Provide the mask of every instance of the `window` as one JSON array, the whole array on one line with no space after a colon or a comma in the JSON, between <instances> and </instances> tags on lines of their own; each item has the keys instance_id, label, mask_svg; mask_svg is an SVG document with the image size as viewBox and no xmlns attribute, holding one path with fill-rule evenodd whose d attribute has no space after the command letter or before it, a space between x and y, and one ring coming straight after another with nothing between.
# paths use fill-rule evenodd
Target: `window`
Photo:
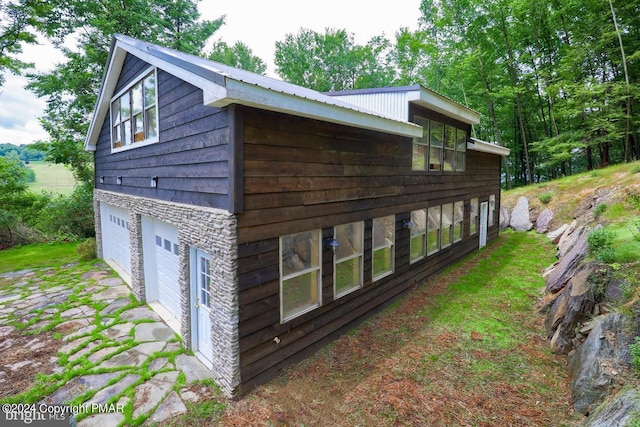
<instances>
[{"instance_id":1,"label":"window","mask_svg":"<svg viewBox=\"0 0 640 427\"><path fill-rule=\"evenodd\" d=\"M319 306L321 302L321 247L320 230L315 230L280 237L280 295L281 321L285 322L309 311Z\"/></svg>"},{"instance_id":2,"label":"window","mask_svg":"<svg viewBox=\"0 0 640 427\"><path fill-rule=\"evenodd\" d=\"M429 120L425 119L421 117L415 117L415 122L423 127L423 136L420 138L414 138L413 146L412 169L414 170L425 171L427 163L428 144L429 130Z\"/></svg>"},{"instance_id":3,"label":"window","mask_svg":"<svg viewBox=\"0 0 640 427\"><path fill-rule=\"evenodd\" d=\"M451 245L452 241L453 229L454 220L453 222L453 215L454 211L453 207L453 203L450 203L442 205L441 209L441 248L445 248Z\"/></svg>"},{"instance_id":4,"label":"window","mask_svg":"<svg viewBox=\"0 0 640 427\"><path fill-rule=\"evenodd\" d=\"M430 207L428 210L427 239L427 255L430 255L439 251L440 249L440 236L441 214L441 209L440 205L435 207Z\"/></svg>"},{"instance_id":5,"label":"window","mask_svg":"<svg viewBox=\"0 0 640 427\"><path fill-rule=\"evenodd\" d=\"M372 240L373 262L373 269L372 276L374 281L392 274L394 270L394 261L395 253L394 249L395 235L395 215L385 216L386 217L377 218L373 220Z\"/></svg>"},{"instance_id":6,"label":"window","mask_svg":"<svg viewBox=\"0 0 640 427\"><path fill-rule=\"evenodd\" d=\"M479 206L478 202L478 198L473 198L470 202L470 235L476 234L478 231L478 210Z\"/></svg>"},{"instance_id":7,"label":"window","mask_svg":"<svg viewBox=\"0 0 640 427\"><path fill-rule=\"evenodd\" d=\"M210 271L210 258L204 256L200 256L200 270L199 268L200 275L199 286L198 286L200 295L199 296L199 303L203 305L208 308L211 308L211 277L209 273Z\"/></svg>"},{"instance_id":8,"label":"window","mask_svg":"<svg viewBox=\"0 0 640 427\"><path fill-rule=\"evenodd\" d=\"M464 171L467 139L467 131L456 127L452 125L428 119L418 116L414 116L414 122L423 127L423 136L419 138L414 138L413 146L412 169L415 171Z\"/></svg>"},{"instance_id":9,"label":"window","mask_svg":"<svg viewBox=\"0 0 640 427\"><path fill-rule=\"evenodd\" d=\"M444 125L441 122L431 121L430 139L429 158L429 171L437 171L442 170L443 138Z\"/></svg>"},{"instance_id":10,"label":"window","mask_svg":"<svg viewBox=\"0 0 640 427\"><path fill-rule=\"evenodd\" d=\"M152 70L139 80L135 82L114 98L111 103L111 132L112 150L118 151L127 147L132 147L136 144L158 142L156 72Z\"/></svg>"},{"instance_id":11,"label":"window","mask_svg":"<svg viewBox=\"0 0 640 427\"><path fill-rule=\"evenodd\" d=\"M462 240L464 231L464 203L461 201L454 203L454 222L453 241L457 242Z\"/></svg>"},{"instance_id":12,"label":"window","mask_svg":"<svg viewBox=\"0 0 640 427\"><path fill-rule=\"evenodd\" d=\"M425 257L426 253L426 219L427 215L425 209L411 211L411 221L414 225L411 227L410 248L410 262L413 263Z\"/></svg>"},{"instance_id":13,"label":"window","mask_svg":"<svg viewBox=\"0 0 640 427\"><path fill-rule=\"evenodd\" d=\"M488 222L488 226L493 226L495 222L495 210L496 206L495 199L495 195L490 195L489 202Z\"/></svg>"},{"instance_id":14,"label":"window","mask_svg":"<svg viewBox=\"0 0 640 427\"><path fill-rule=\"evenodd\" d=\"M336 299L361 287L363 282L363 249L364 243L363 222L355 222L334 227L334 237L339 243L338 251L334 257L334 293Z\"/></svg>"},{"instance_id":15,"label":"window","mask_svg":"<svg viewBox=\"0 0 640 427\"><path fill-rule=\"evenodd\" d=\"M452 171L456 169L454 164L455 160L456 132L456 128L447 124L445 127L445 134L444 141L445 139L444 156L444 163L443 170L448 171Z\"/></svg>"},{"instance_id":16,"label":"window","mask_svg":"<svg viewBox=\"0 0 640 427\"><path fill-rule=\"evenodd\" d=\"M455 171L465 171L465 157L467 141L466 130L456 129L456 154Z\"/></svg>"}]
</instances>

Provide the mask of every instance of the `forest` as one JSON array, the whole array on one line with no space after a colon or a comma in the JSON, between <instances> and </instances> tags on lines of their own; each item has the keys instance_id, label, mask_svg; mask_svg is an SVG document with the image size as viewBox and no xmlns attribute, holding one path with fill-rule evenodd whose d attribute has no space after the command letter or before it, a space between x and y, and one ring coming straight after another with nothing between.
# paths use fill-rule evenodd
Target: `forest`
<instances>
[{"instance_id":1,"label":"forest","mask_svg":"<svg viewBox=\"0 0 640 427\"><path fill-rule=\"evenodd\" d=\"M508 147L512 153L503 161L504 188L521 186L612 164L640 159L640 112L638 107L640 71L640 3L617 0L421 0L419 23L409 22L390 37L380 34L360 46L349 29L327 28L323 33L303 28L275 43L273 60L277 76L286 81L321 91L421 84L482 113L482 122L473 129L473 137ZM46 101L46 108L40 120L50 138L36 145L50 162L66 164L73 172L80 189L70 196L69 204L87 211L83 218L91 218L92 156L82 149L113 35L120 33L263 74L267 71L265 61L252 53L251 47L241 42L230 45L221 40L211 43L213 35L225 23L225 15L210 21L201 19L197 0L105 0L97 3L80 0L10 0L0 2L0 91L7 72L28 76L28 88ZM48 72L37 72L18 57L25 45L38 42L38 37L48 39L67 58ZM20 213L12 210L11 195L21 193L16 188L5 194L0 219L20 221ZM69 233L82 236L90 226ZM70 48L69 37L77 43Z\"/></svg>"}]
</instances>

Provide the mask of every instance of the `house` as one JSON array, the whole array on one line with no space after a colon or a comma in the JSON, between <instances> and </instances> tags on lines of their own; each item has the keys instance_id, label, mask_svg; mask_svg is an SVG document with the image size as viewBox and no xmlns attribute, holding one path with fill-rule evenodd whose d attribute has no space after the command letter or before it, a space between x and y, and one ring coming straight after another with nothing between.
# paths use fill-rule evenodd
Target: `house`
<instances>
[{"instance_id":1,"label":"house","mask_svg":"<svg viewBox=\"0 0 640 427\"><path fill-rule=\"evenodd\" d=\"M85 147L94 152L96 232L100 257L108 261L130 285L136 297L152 306L211 370L214 381L232 398L275 376L281 368L307 356L403 294L410 287L497 237L497 214L500 203L500 160L509 150L469 137L480 114L425 88L417 86L324 94L120 35L114 38Z\"/></svg>"}]
</instances>

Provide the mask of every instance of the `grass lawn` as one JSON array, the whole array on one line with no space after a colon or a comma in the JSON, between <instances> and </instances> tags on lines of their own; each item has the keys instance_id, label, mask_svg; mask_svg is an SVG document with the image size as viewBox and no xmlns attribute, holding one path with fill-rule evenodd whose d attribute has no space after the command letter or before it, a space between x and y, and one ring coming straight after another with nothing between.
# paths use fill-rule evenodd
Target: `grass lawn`
<instances>
[{"instance_id":1,"label":"grass lawn","mask_svg":"<svg viewBox=\"0 0 640 427\"><path fill-rule=\"evenodd\" d=\"M68 195L72 193L76 183L72 173L63 165L57 164L53 164L42 161L33 161L29 163L28 167L34 170L36 177L36 181L28 186L34 192L47 191Z\"/></svg>"},{"instance_id":2,"label":"grass lawn","mask_svg":"<svg viewBox=\"0 0 640 427\"><path fill-rule=\"evenodd\" d=\"M0 251L0 273L15 271L32 268L58 266L77 261L79 256L76 253L76 248L80 242L73 242L69 243L63 242L61 243L53 243L26 245Z\"/></svg>"}]
</instances>

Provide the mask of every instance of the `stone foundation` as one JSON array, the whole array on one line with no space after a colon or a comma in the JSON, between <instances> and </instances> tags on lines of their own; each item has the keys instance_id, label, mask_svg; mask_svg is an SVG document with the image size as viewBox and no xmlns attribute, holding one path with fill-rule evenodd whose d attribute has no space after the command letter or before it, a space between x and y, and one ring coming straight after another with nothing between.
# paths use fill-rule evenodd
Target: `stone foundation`
<instances>
[{"instance_id":1,"label":"stone foundation","mask_svg":"<svg viewBox=\"0 0 640 427\"><path fill-rule=\"evenodd\" d=\"M94 191L94 202L96 226L96 237L99 257L103 257L100 204L103 203L127 209L129 213L129 233L131 244L131 284L134 295L140 300L145 301L145 288L142 225L142 216L150 217L174 225L178 228L179 252L179 286L181 297L181 313L177 313L180 323L180 332L185 345L191 348L191 281L190 260L191 248L197 248L211 255L210 274L212 278L211 287L212 300L211 309L213 356L213 379L228 397L234 397L240 383L239 342L238 328L237 221L235 215L224 210L187 205L99 190Z\"/></svg>"}]
</instances>

